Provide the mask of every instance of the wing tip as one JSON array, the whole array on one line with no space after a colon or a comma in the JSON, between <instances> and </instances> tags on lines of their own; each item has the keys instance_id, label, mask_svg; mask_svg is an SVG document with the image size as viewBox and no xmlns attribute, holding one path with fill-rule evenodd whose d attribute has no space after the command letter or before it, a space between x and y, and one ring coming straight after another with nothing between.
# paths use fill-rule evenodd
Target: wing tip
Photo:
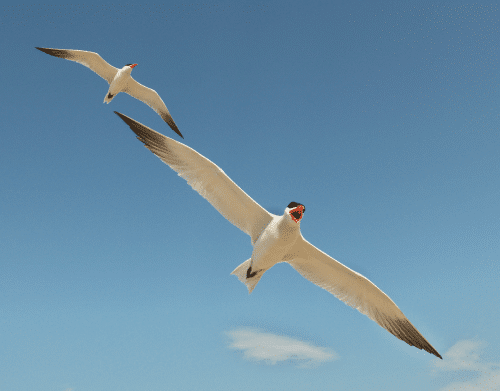
<instances>
[{"instance_id":1,"label":"wing tip","mask_svg":"<svg viewBox=\"0 0 500 391\"><path fill-rule=\"evenodd\" d=\"M175 141L161 134L137 121L119 112L114 111L130 128L136 135L139 140L144 143L146 147L156 154L154 150L158 145L156 144L164 142L166 138L174 143Z\"/></svg>"},{"instance_id":2,"label":"wing tip","mask_svg":"<svg viewBox=\"0 0 500 391\"><path fill-rule=\"evenodd\" d=\"M179 130L177 126L172 118L169 113L162 113L161 116L164 121L168 124L171 129L175 132L183 139L184 139L184 137Z\"/></svg>"},{"instance_id":3,"label":"wing tip","mask_svg":"<svg viewBox=\"0 0 500 391\"><path fill-rule=\"evenodd\" d=\"M173 125L175 126L173 126L169 124L171 129L175 131L173 132L176 132L183 140L184 138L184 137L179 130L175 124Z\"/></svg>"},{"instance_id":4,"label":"wing tip","mask_svg":"<svg viewBox=\"0 0 500 391\"><path fill-rule=\"evenodd\" d=\"M424 349L429 353L435 355L437 357L442 360L443 359L442 357L437 351L431 344L427 342L428 344L428 349Z\"/></svg>"},{"instance_id":5,"label":"wing tip","mask_svg":"<svg viewBox=\"0 0 500 391\"><path fill-rule=\"evenodd\" d=\"M70 59L73 57L66 49L56 49L50 48L34 47L37 49L43 52L52 56L63 58Z\"/></svg>"},{"instance_id":6,"label":"wing tip","mask_svg":"<svg viewBox=\"0 0 500 391\"><path fill-rule=\"evenodd\" d=\"M138 126L143 125L129 117L119 112L115 111L113 112L120 117L134 132L135 133L137 133L135 129L137 129Z\"/></svg>"},{"instance_id":7,"label":"wing tip","mask_svg":"<svg viewBox=\"0 0 500 391\"><path fill-rule=\"evenodd\" d=\"M408 319L399 319L390 321L392 326L397 325L396 329L392 330L392 332L389 328L383 327L385 328L399 339L405 342L411 346L414 346L429 353L434 355L442 360L442 357L437 351L421 334L411 323Z\"/></svg>"},{"instance_id":8,"label":"wing tip","mask_svg":"<svg viewBox=\"0 0 500 391\"><path fill-rule=\"evenodd\" d=\"M130 121L133 120L129 117L119 112L115 111L113 112L120 117L125 123L130 126Z\"/></svg>"},{"instance_id":9,"label":"wing tip","mask_svg":"<svg viewBox=\"0 0 500 391\"><path fill-rule=\"evenodd\" d=\"M441 355L429 344L429 346L430 348L425 347L421 348L420 349L424 350L429 353L433 355L442 360L443 359Z\"/></svg>"}]
</instances>

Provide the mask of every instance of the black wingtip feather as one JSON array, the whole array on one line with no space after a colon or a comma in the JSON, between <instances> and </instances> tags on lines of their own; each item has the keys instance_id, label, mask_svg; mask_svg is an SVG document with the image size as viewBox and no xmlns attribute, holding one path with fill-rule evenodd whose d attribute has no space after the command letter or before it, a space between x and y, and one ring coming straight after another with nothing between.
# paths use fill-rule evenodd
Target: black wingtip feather
<instances>
[{"instance_id":1,"label":"black wingtip feather","mask_svg":"<svg viewBox=\"0 0 500 391\"><path fill-rule=\"evenodd\" d=\"M169 125L171 129L177 133L180 137L184 139L183 135L182 135L172 118L168 115L164 113L162 114L160 114L160 115L165 122Z\"/></svg>"},{"instance_id":2,"label":"black wingtip feather","mask_svg":"<svg viewBox=\"0 0 500 391\"><path fill-rule=\"evenodd\" d=\"M183 136L175 124L174 122L173 124L169 124L169 125L173 131L174 130L183 140L184 138Z\"/></svg>"},{"instance_id":3,"label":"black wingtip feather","mask_svg":"<svg viewBox=\"0 0 500 391\"><path fill-rule=\"evenodd\" d=\"M166 137L140 123L127 116L116 111L113 112L118 115L130 128L137 136L137 138L141 141L147 146L150 144L154 144L154 139L160 137ZM148 136L147 138L144 136Z\"/></svg>"},{"instance_id":4,"label":"black wingtip feather","mask_svg":"<svg viewBox=\"0 0 500 391\"><path fill-rule=\"evenodd\" d=\"M113 112L116 114L125 122L130 126L131 121L130 123L131 118L128 117L116 111Z\"/></svg>"},{"instance_id":5,"label":"black wingtip feather","mask_svg":"<svg viewBox=\"0 0 500 391\"><path fill-rule=\"evenodd\" d=\"M139 126L143 125L139 123L131 118L116 111L113 112L118 115L131 129L139 138L140 136L140 134L138 132L138 126Z\"/></svg>"},{"instance_id":6,"label":"black wingtip feather","mask_svg":"<svg viewBox=\"0 0 500 391\"><path fill-rule=\"evenodd\" d=\"M35 48L45 53L50 54L51 54L49 49L46 48L36 47Z\"/></svg>"},{"instance_id":7,"label":"black wingtip feather","mask_svg":"<svg viewBox=\"0 0 500 391\"><path fill-rule=\"evenodd\" d=\"M431 354L432 354L441 359L443 358L434 348L415 328L407 319L395 319L393 322L399 330L398 334L390 332L398 338L402 340L410 345L426 351Z\"/></svg>"},{"instance_id":8,"label":"black wingtip feather","mask_svg":"<svg viewBox=\"0 0 500 391\"><path fill-rule=\"evenodd\" d=\"M145 126L140 123L118 112L114 111L114 113L118 115L123 121L127 123L136 134L138 134L136 130L134 130L133 126L137 127L138 126ZM172 129L181 137L184 139L183 135L180 132L174 122L173 125L169 124ZM157 133L156 131L153 132Z\"/></svg>"},{"instance_id":9,"label":"black wingtip feather","mask_svg":"<svg viewBox=\"0 0 500 391\"><path fill-rule=\"evenodd\" d=\"M54 49L48 48L34 47L37 49L47 54L57 57L63 58L67 58L68 59L72 57L73 56L69 54L67 50L61 49Z\"/></svg>"}]
</instances>

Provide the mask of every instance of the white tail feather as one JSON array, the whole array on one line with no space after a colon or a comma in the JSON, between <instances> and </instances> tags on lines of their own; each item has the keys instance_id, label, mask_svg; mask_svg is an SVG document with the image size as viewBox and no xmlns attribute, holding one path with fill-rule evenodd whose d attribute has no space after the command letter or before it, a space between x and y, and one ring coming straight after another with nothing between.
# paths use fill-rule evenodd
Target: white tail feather
<instances>
[{"instance_id":1,"label":"white tail feather","mask_svg":"<svg viewBox=\"0 0 500 391\"><path fill-rule=\"evenodd\" d=\"M254 276L250 278L247 278L247 271L251 264L251 259L248 259L237 267L231 274L237 276L240 281L244 283L247 287L250 295L253 290L264 273L265 269L260 271Z\"/></svg>"}]
</instances>

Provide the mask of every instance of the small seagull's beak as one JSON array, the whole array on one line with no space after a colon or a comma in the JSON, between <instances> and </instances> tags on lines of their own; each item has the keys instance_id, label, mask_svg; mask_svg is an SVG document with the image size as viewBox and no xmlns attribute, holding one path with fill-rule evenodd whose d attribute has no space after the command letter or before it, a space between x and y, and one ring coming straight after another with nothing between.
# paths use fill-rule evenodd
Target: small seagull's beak
<instances>
[{"instance_id":1,"label":"small seagull's beak","mask_svg":"<svg viewBox=\"0 0 500 391\"><path fill-rule=\"evenodd\" d=\"M132 68L132 69L139 64L133 64L129 66Z\"/></svg>"}]
</instances>

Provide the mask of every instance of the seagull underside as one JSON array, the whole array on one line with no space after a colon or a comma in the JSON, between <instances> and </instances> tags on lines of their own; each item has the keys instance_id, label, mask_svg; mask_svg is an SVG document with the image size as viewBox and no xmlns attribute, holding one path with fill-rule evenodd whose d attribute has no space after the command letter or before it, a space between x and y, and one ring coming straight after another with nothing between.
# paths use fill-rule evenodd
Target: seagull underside
<instances>
[{"instance_id":1,"label":"seagull underside","mask_svg":"<svg viewBox=\"0 0 500 391\"><path fill-rule=\"evenodd\" d=\"M299 223L305 214L305 206L296 202L291 202L287 207L283 216L271 215L251 198L239 187L216 165L208 159L189 147L157 132L120 113L115 112L132 130L146 147L187 181L190 186L206 199L228 220L250 236L254 247L251 257L236 267L232 272L247 288L250 294L266 271L277 262L287 262L302 276L316 285L324 289L345 303L365 315L399 339L411 346L424 350L442 359L441 356L410 322L399 308L384 292L368 279L339 262L310 243L301 236ZM252 271L252 263L260 269Z\"/></svg>"}]
</instances>

